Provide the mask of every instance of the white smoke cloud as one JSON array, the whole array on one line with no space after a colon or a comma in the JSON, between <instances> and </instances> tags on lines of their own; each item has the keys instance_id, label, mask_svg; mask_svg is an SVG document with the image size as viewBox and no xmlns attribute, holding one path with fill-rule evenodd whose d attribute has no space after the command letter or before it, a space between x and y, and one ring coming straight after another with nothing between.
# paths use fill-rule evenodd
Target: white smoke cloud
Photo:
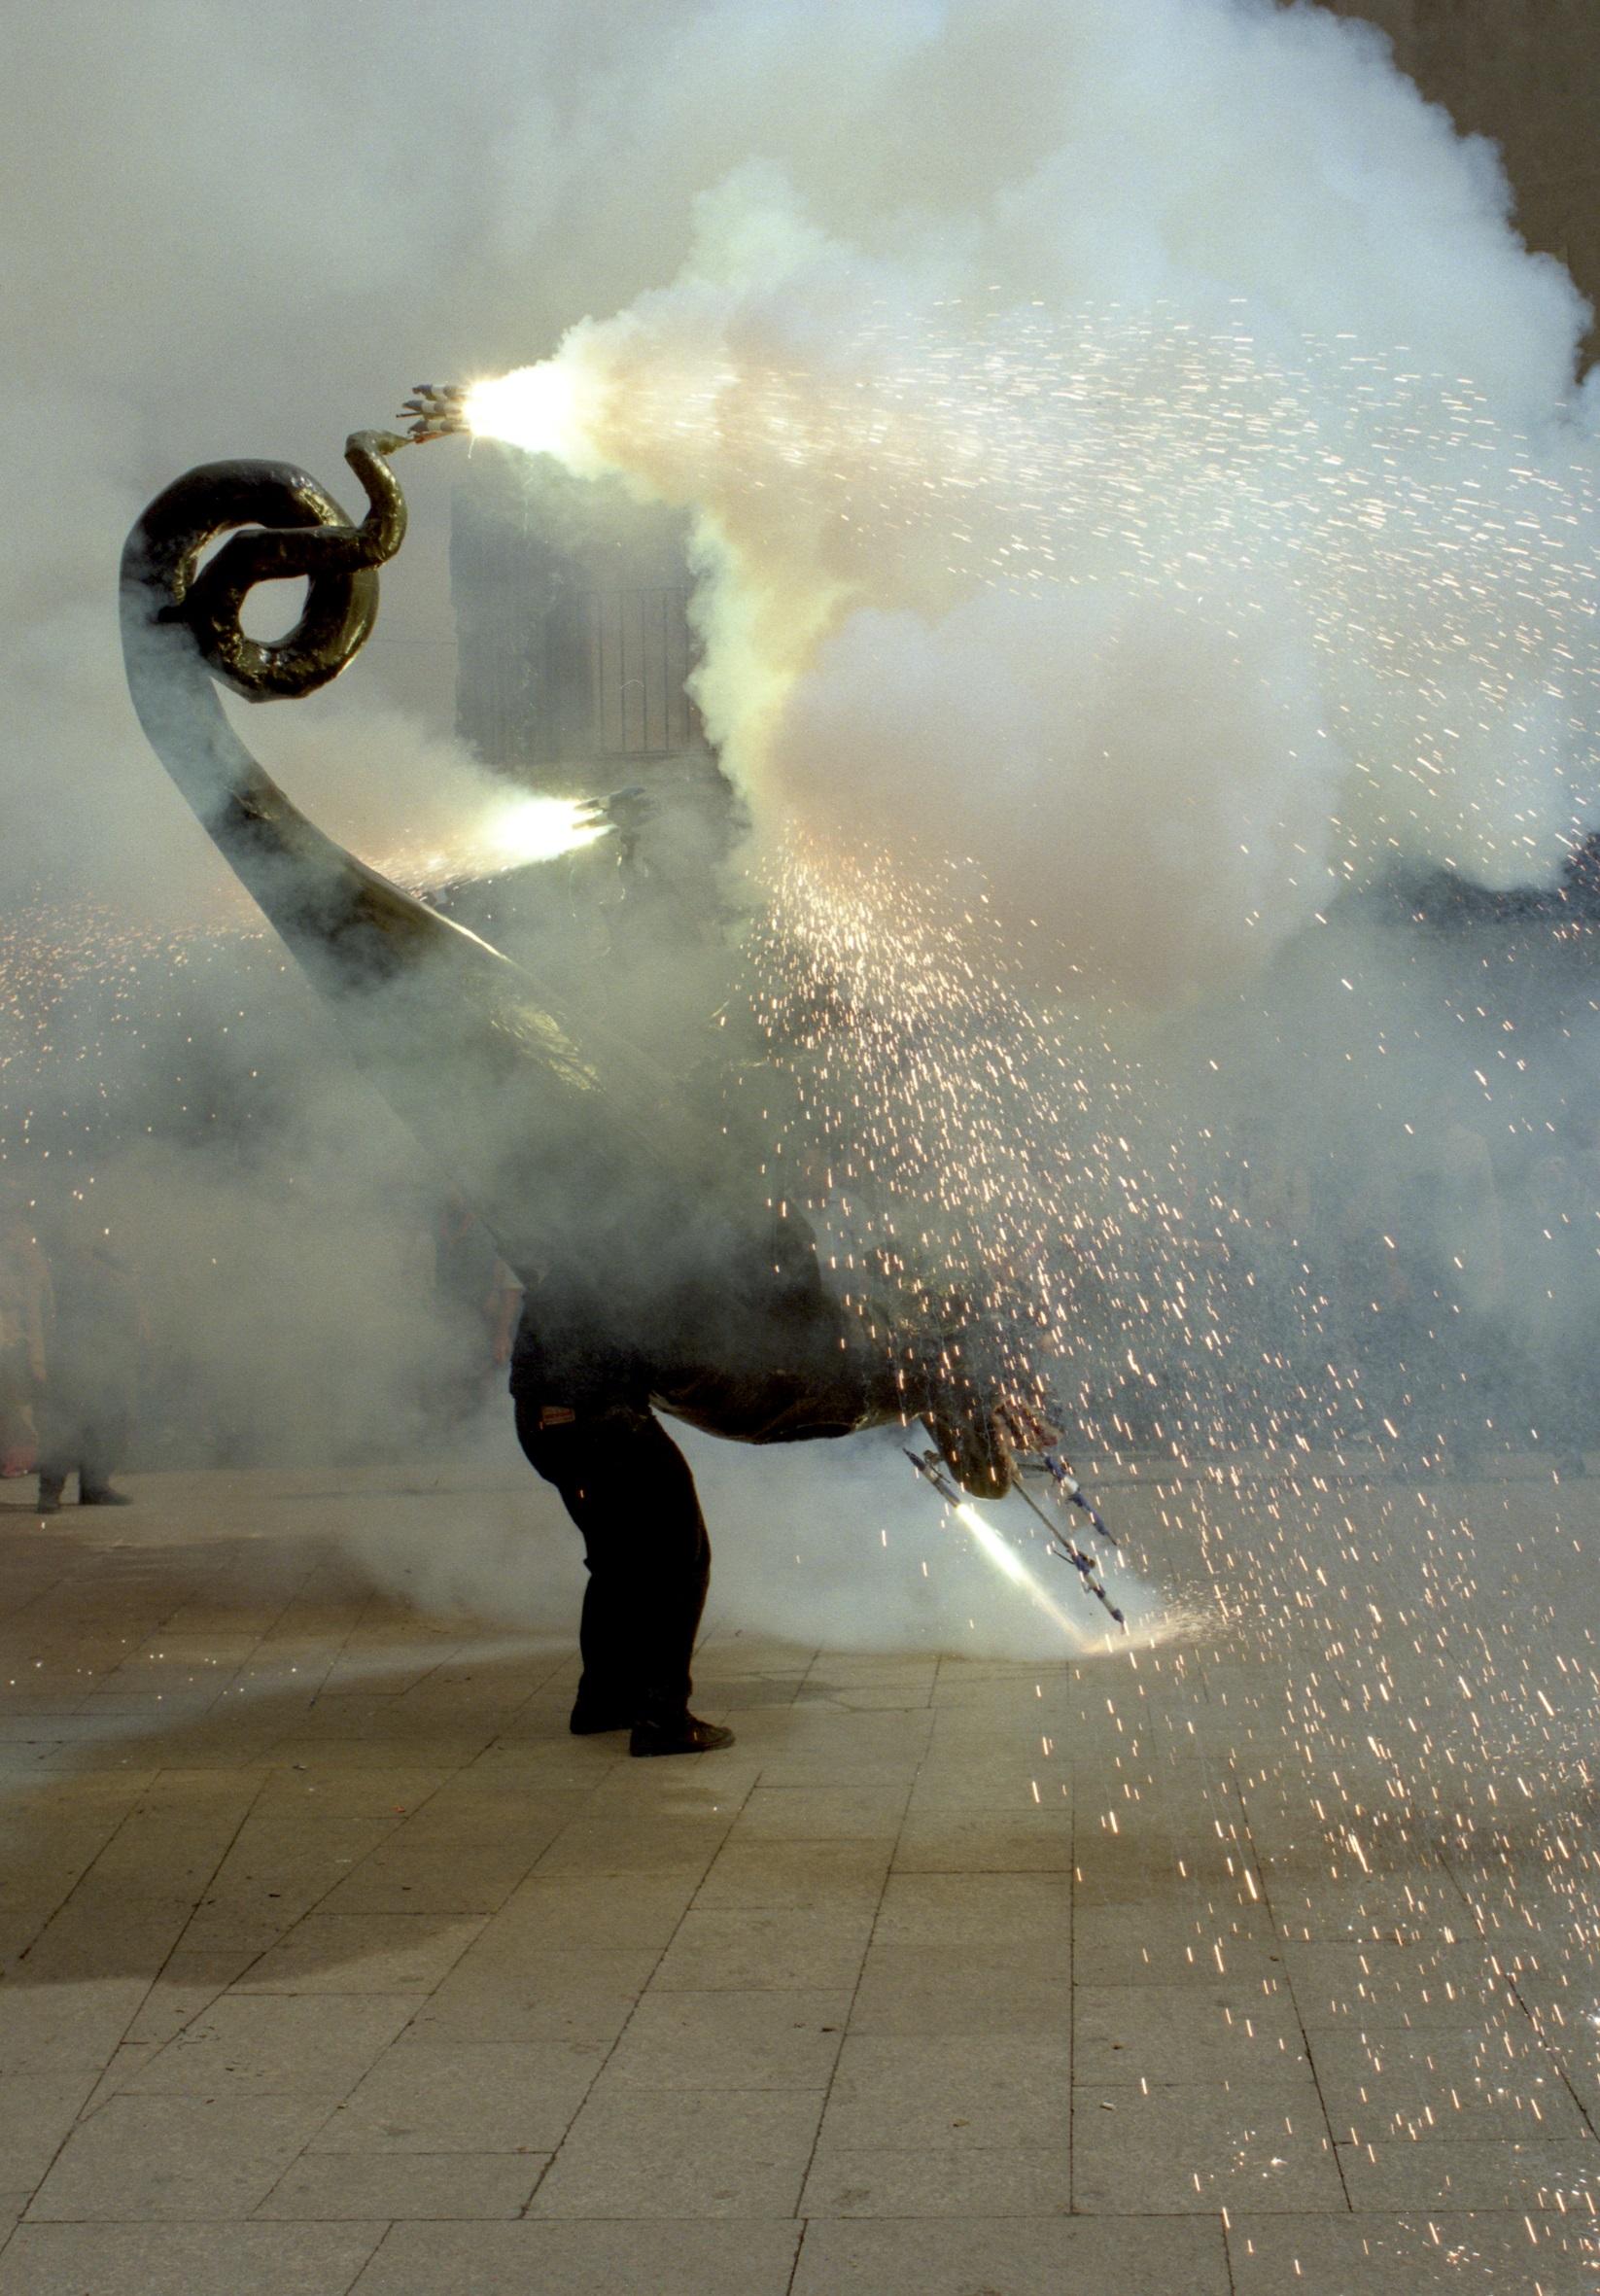
<instances>
[{"instance_id":1,"label":"white smoke cloud","mask_svg":"<svg viewBox=\"0 0 1600 2296\"><path fill-rule=\"evenodd\" d=\"M571 333L539 383L570 378L567 404L519 421L515 378L477 400L486 427L633 481L698 513L707 653L698 692L726 762L763 813L888 842L910 822L990 872L1018 919L1042 917L1079 983L1163 1001L1222 982L1314 916L1335 888L1400 861L1447 864L1493 884L1552 880L1600 795L1592 761L1594 454L1572 385L1586 308L1558 264L1520 246L1496 155L1422 101L1374 34L1310 10L1189 0L1129 13L1084 1L875 19L851 126L863 148L845 195L799 130L766 144L697 202L695 247L675 281Z\"/></svg>"},{"instance_id":2,"label":"white smoke cloud","mask_svg":"<svg viewBox=\"0 0 1600 2296\"><path fill-rule=\"evenodd\" d=\"M933 622L907 611L860 610L848 620L796 689L774 742L772 768L788 803L803 814L834 808L838 783L851 791L851 824L889 846L910 827L983 859L1005 887L1014 918L1035 920L1089 985L1160 983L1169 997L1227 978L1258 942L1270 946L1308 919L1330 892L1325 828L1339 784L1335 754L1323 739L1313 667L1289 625L1265 626L1236 647L1219 648L1215 632L1155 601L1073 589L1023 601L985 591Z\"/></svg>"}]
</instances>

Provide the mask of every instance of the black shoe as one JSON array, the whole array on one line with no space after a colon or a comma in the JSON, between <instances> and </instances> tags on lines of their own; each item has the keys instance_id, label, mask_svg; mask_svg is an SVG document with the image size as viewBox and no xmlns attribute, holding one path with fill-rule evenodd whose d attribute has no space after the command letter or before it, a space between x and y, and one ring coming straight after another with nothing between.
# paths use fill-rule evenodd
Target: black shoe
<instances>
[{"instance_id":1,"label":"black shoe","mask_svg":"<svg viewBox=\"0 0 1600 2296\"><path fill-rule=\"evenodd\" d=\"M41 1481L36 1511L41 1515L53 1515L61 1511L61 1484L48 1484Z\"/></svg>"},{"instance_id":2,"label":"black shoe","mask_svg":"<svg viewBox=\"0 0 1600 2296\"><path fill-rule=\"evenodd\" d=\"M632 1757L643 1757L697 1754L723 1749L735 1743L735 1734L727 1727L708 1722L686 1713L665 1722L645 1720L633 1725L629 1751Z\"/></svg>"},{"instance_id":3,"label":"black shoe","mask_svg":"<svg viewBox=\"0 0 1600 2296\"><path fill-rule=\"evenodd\" d=\"M107 1486L96 1490L81 1490L80 1504L84 1506L126 1506L134 1503L129 1495Z\"/></svg>"},{"instance_id":4,"label":"black shoe","mask_svg":"<svg viewBox=\"0 0 1600 2296\"><path fill-rule=\"evenodd\" d=\"M632 1727L635 1720L635 1710L610 1708L599 1703L591 1704L581 1699L574 1705L570 1718L570 1731L575 1735L605 1734Z\"/></svg>"}]
</instances>

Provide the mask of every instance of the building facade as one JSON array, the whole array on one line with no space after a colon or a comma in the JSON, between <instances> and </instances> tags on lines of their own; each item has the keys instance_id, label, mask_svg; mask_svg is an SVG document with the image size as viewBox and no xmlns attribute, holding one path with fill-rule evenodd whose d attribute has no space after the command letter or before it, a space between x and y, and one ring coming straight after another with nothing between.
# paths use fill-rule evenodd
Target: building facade
<instances>
[{"instance_id":1,"label":"building facade","mask_svg":"<svg viewBox=\"0 0 1600 2296\"><path fill-rule=\"evenodd\" d=\"M457 728L486 761L534 787L583 793L613 788L643 765L709 759L698 713L684 687L695 659L683 520L669 512L635 504L616 486L573 479L548 461L479 448L453 503L451 574L458 634Z\"/></svg>"}]
</instances>

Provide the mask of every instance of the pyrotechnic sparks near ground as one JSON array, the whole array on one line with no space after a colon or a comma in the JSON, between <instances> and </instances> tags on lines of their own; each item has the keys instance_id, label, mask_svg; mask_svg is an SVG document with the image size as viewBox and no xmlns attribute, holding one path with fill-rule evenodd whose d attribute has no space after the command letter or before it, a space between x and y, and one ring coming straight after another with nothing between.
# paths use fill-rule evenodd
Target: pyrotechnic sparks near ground
<instances>
[{"instance_id":1,"label":"pyrotechnic sparks near ground","mask_svg":"<svg viewBox=\"0 0 1600 2296\"><path fill-rule=\"evenodd\" d=\"M1395 2020L1413 2032L1415 2110L1352 2120L1374 2164L1383 2141L1436 2134L1438 2070L1455 2067L1460 2098L1532 2137L1572 2108L1535 2035L1586 2095L1589 2029L1598 2000L1590 1716L1600 1678L1600 1612L1571 1597L1571 1568L1592 1540L1586 1489L1512 1459L1470 1489L1410 1471L1386 1489L1390 1444L1313 1270L1290 1263L1252 1188L1249 1162L1182 1096L1189 1129L1163 1126L1155 1047L1144 1072L1101 1036L1072 1037L1026 996L982 909L916 860L867 869L815 847L790 847L779 868L772 919L755 936L758 1006L792 1096L773 1142L774 1203L803 1205L864 1314L905 1276L913 1251L932 1254L976 1326L1009 1334L1004 1369L1023 1390L1048 1369L1113 1454L1095 1463L1114 1513L1120 1485L1146 1478L1165 1537L1155 1573L1170 1588L1164 1632L1204 1649L1213 1731L1228 1734L1236 1824L1217 1821L1218 1856L1251 1838L1268 1858L1263 1885L1290 1936L1322 1937L1329 1895L1346 1894L1374 2037L1350 2036L1354 2063L1392 2082ZM1126 1823L1153 1776L1137 1659L1110 1702L1128 1741L1108 1766L1106 1825ZM1135 1431L1105 1407L1117 1345L1163 1373ZM957 1516L996 1569L1037 1602L1039 1571L972 1508ZM1594 2209L1589 2182L1552 2161L1542 2206ZM1452 1983L1456 1944L1465 1963L1486 1948L1496 1986ZM1231 1966L1224 1889L1211 1943L1220 1972ZM1229 1870L1241 1895L1258 1889L1242 1860ZM1270 1306L1256 1299L1258 1271L1273 1280Z\"/></svg>"},{"instance_id":2,"label":"pyrotechnic sparks near ground","mask_svg":"<svg viewBox=\"0 0 1600 2296\"><path fill-rule=\"evenodd\" d=\"M1018 1399L1050 1394L1111 1443L1154 1441L1181 1459L1216 1447L1226 1420L1244 1421L1255 1444L1288 1443L1287 1405L1269 1393L1283 1367L1252 1369L1219 1276L1230 1232L1235 1256L1252 1235L1248 1206L1228 1192L1226 1141L1162 1086L1159 1043L1121 1048L1104 1025L1026 989L1026 949L1009 947L973 877L915 853L868 862L794 837L777 864L771 903L747 943L756 1010L786 1090L768 1110L774 1204L798 1204L821 1235L823 1261L869 1323L890 1297L913 1318L952 1334L950 1371L997 1372ZM1105 1404L1121 1387L1156 1389L1154 1363L1184 1355L1190 1391L1134 1427Z\"/></svg>"}]
</instances>

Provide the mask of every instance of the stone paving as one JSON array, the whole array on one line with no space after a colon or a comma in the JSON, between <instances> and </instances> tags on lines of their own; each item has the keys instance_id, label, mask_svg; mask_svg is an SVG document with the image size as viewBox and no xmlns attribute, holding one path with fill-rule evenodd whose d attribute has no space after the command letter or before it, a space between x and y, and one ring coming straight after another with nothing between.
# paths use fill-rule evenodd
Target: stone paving
<instances>
[{"instance_id":1,"label":"stone paving","mask_svg":"<svg viewBox=\"0 0 1600 2296\"><path fill-rule=\"evenodd\" d=\"M817 1652L713 1625L699 1661L700 1710L735 1724L738 1749L697 1761L631 1763L621 1738L571 1739L572 1642L416 1612L376 1591L333 1536L349 1504L403 1505L330 1478L135 1477L139 1506L117 1515L0 1513L0 2296L451 2296L535 2288L561 2296L1281 2296L1489 2287L1555 2296L1600 2288L1588 2196L1600 2183L1600 2084L1583 2017L1540 2015L1540 1979L1581 2002L1587 1971L1534 1952L1550 1843L1515 1833L1491 1874L1479 1834L1405 1826L1329 1855L1339 1760L1293 1743L1306 1712L1281 1648L1253 1660L1237 1639L1037 1664ZM403 1504L446 1538L482 1496L462 1479ZM1159 1488L1121 1494L1122 1519L1169 1533L1182 1502ZM1339 1493L1345 1524L1374 1522L1396 1501ZM1518 1515L1563 1530L1534 1482Z\"/></svg>"}]
</instances>

